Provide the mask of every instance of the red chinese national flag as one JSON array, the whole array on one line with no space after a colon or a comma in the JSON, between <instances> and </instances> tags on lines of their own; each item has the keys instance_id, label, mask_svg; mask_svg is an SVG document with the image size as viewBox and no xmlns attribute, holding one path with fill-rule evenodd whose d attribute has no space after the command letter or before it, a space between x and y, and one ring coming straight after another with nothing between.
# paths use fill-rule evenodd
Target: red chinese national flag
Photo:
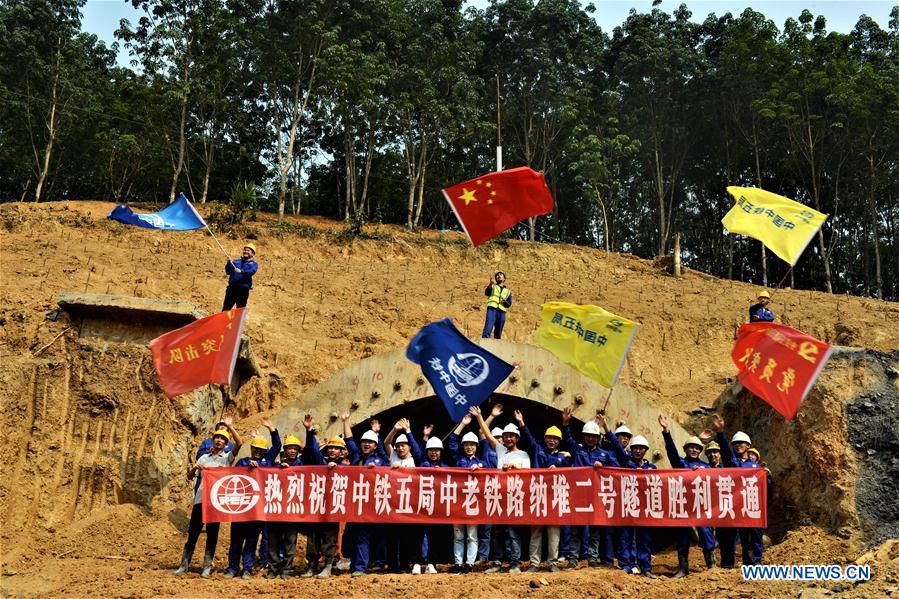
<instances>
[{"instance_id":1,"label":"red chinese national flag","mask_svg":"<svg viewBox=\"0 0 899 599\"><path fill-rule=\"evenodd\" d=\"M553 199L542 174L525 167L521 167L488 174L445 189L443 193L456 215L467 236L475 247L489 240L527 218L549 213L553 207Z\"/></svg>"},{"instance_id":2,"label":"red chinese national flag","mask_svg":"<svg viewBox=\"0 0 899 599\"><path fill-rule=\"evenodd\" d=\"M831 346L800 331L787 326L768 322L757 322L742 325L732 352L732 359L739 370L738 379L747 389L770 405L788 419L792 419L828 360L832 351Z\"/></svg>"},{"instance_id":3,"label":"red chinese national flag","mask_svg":"<svg viewBox=\"0 0 899 599\"><path fill-rule=\"evenodd\" d=\"M158 376L165 395L170 398L207 384L229 385L239 351L240 338L246 314L246 308L239 308L209 316L153 339L149 344Z\"/></svg>"}]
</instances>

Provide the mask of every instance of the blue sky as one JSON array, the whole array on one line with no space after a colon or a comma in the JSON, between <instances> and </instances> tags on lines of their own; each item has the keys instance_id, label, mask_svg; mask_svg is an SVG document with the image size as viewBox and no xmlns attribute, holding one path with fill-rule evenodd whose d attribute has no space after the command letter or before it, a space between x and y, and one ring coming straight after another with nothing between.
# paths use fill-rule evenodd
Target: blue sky
<instances>
[{"instance_id":1,"label":"blue sky","mask_svg":"<svg viewBox=\"0 0 899 599\"><path fill-rule=\"evenodd\" d=\"M836 0L771 0L751 1L693 0L685 2L693 14L694 20L701 21L712 11L719 16L729 11L736 15L748 7L763 13L781 28L786 19L798 16L806 7L816 15L825 15L829 31L850 32L861 14L866 14L876 20L884 30L888 27L889 15L893 5L899 0L864 0L858 1ZM114 40L114 31L118 28L120 19L125 18L135 22L142 13L135 10L127 0L89 0L83 9L83 29L95 34L110 45ZM597 10L594 15L603 30L609 34L615 26L623 22L632 8L642 11L649 11L653 5L651 0L637 2L624 0L593 0ZM664 0L660 7L670 13L681 4L681 0ZM488 0L469 0L468 4L483 9L489 4ZM127 63L127 56L120 50L120 62Z\"/></svg>"}]
</instances>

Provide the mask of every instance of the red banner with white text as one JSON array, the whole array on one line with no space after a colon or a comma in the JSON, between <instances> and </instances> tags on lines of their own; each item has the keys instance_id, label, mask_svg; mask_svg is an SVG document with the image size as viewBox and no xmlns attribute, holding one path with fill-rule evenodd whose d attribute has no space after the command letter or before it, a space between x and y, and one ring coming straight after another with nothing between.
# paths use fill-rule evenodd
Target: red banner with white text
<instances>
[{"instance_id":1,"label":"red banner with white text","mask_svg":"<svg viewBox=\"0 0 899 599\"><path fill-rule=\"evenodd\" d=\"M765 528L767 493L765 469L638 470L613 468L574 468L513 471L418 468L403 469L315 466L283 468L209 468L203 470L203 522L281 521L314 522L542 524L546 525L705 526Z\"/></svg>"}]
</instances>

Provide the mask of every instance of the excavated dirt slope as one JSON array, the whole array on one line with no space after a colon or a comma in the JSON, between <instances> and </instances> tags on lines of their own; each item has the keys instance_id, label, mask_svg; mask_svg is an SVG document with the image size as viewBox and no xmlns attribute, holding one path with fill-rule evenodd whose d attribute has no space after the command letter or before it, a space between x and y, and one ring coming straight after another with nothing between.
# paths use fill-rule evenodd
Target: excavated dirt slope
<instances>
[{"instance_id":1,"label":"excavated dirt slope","mask_svg":"<svg viewBox=\"0 0 899 599\"><path fill-rule=\"evenodd\" d=\"M58 203L0 205L0 241L3 253L0 293L0 389L0 441L8 450L0 468L0 511L3 515L2 592L7 595L202 596L261 593L381 596L402 593L413 596L452 597L470 595L460 579L443 575L421 579L387 576L352 581L343 577L325 583L210 580L172 578L169 573L180 553L190 500L183 472L190 450L206 432L196 418L196 396L165 399L159 391L146 347L79 338L77 321L48 319L62 290L187 300L211 312L219 308L224 287L224 261L210 238L198 232L178 233L127 228L104 218L113 205L102 203ZM759 288L691 272L678 281L637 258L572 246L508 242L472 249L457 234L407 233L389 226L368 231L373 238L344 238L341 224L313 219L291 219L285 228L262 222L249 223L237 233L256 239L261 267L251 298L247 331L262 373L242 387L229 408L246 432L309 385L361 358L403 345L424 323L447 316L475 338L483 325L483 288L496 269L506 271L515 296L505 335L515 341L529 341L543 301L554 299L596 304L643 323L621 378L685 424L700 406L712 406L734 372L729 356L735 331ZM636 579L617 572L580 571L534 577L482 576L476 579L483 596L662 596L753 595L796 596L796 585L741 584L738 572L703 571L682 581ZM833 343L890 353L899 346L899 304L786 289L775 293L773 307L780 320ZM845 563L855 560L863 549L856 540L836 536L828 523L805 519L787 527L783 541L770 549L767 560L773 563ZM875 559L875 581L862 585L806 585L805 593L841 591L873 596L892 591L899 572L891 549ZM659 573L671 571L676 559L668 552L658 555ZM216 564L220 567L228 534L223 534ZM243 242L222 240L236 252Z\"/></svg>"}]
</instances>

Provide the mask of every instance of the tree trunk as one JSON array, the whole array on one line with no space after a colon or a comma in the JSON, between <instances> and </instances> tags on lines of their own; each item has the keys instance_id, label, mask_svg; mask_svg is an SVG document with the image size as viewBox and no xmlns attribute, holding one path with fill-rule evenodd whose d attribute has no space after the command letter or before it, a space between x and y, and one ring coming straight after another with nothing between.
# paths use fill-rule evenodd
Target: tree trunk
<instances>
[{"instance_id":1,"label":"tree trunk","mask_svg":"<svg viewBox=\"0 0 899 599\"><path fill-rule=\"evenodd\" d=\"M868 158L870 170L869 186L868 193L868 200L871 217L871 233L873 240L875 260L875 278L877 294L878 298L883 299L883 285L881 267L881 257L879 239L879 233L877 219L877 206L874 191L875 171L874 156L869 154Z\"/></svg>"},{"instance_id":2,"label":"tree trunk","mask_svg":"<svg viewBox=\"0 0 899 599\"><path fill-rule=\"evenodd\" d=\"M682 274L681 261L681 253L680 236L679 232L675 234L674 245L674 275L676 278L680 278Z\"/></svg>"},{"instance_id":3,"label":"tree trunk","mask_svg":"<svg viewBox=\"0 0 899 599\"><path fill-rule=\"evenodd\" d=\"M753 118L753 145L755 161L758 188L763 189L760 165L757 122ZM761 258L763 281L763 286L767 287L768 285L766 251L764 244L760 242L761 248Z\"/></svg>"},{"instance_id":4,"label":"tree trunk","mask_svg":"<svg viewBox=\"0 0 899 599\"><path fill-rule=\"evenodd\" d=\"M594 185L594 191L596 195L597 201L601 209L603 221L604 233L604 246L607 254L610 252L609 233L609 228L605 204L602 199L598 188Z\"/></svg>"},{"instance_id":5,"label":"tree trunk","mask_svg":"<svg viewBox=\"0 0 899 599\"><path fill-rule=\"evenodd\" d=\"M35 191L35 202L39 202L47 179L53 146L57 134L56 117L56 113L58 101L58 87L60 75L61 57L61 43L57 48L55 71L51 95L52 97L51 101L50 114L47 124L48 134L48 140L43 155L42 163L40 166L40 172Z\"/></svg>"},{"instance_id":6,"label":"tree trunk","mask_svg":"<svg viewBox=\"0 0 899 599\"><path fill-rule=\"evenodd\" d=\"M184 77L183 85L180 124L179 133L179 151L177 164L173 176L169 200L170 203L174 201L179 177L183 168L186 142L186 133L185 131L186 125L188 98L188 79L189 73L188 66L189 58L185 58Z\"/></svg>"},{"instance_id":7,"label":"tree trunk","mask_svg":"<svg viewBox=\"0 0 899 599\"><path fill-rule=\"evenodd\" d=\"M209 184L213 162L214 146L211 139L209 142L210 146L206 158L205 170L204 174L202 192L200 202L201 204L205 204L207 200Z\"/></svg>"},{"instance_id":8,"label":"tree trunk","mask_svg":"<svg viewBox=\"0 0 899 599\"><path fill-rule=\"evenodd\" d=\"M815 204L815 209L820 212L820 203L815 164L814 150L815 146L812 136L811 124L807 123L807 134L809 154L809 160L811 168L811 178L813 197ZM832 294L833 292L831 271L829 261L829 256L825 245L822 226L818 230L819 251L821 252L825 274L827 292Z\"/></svg>"}]
</instances>

